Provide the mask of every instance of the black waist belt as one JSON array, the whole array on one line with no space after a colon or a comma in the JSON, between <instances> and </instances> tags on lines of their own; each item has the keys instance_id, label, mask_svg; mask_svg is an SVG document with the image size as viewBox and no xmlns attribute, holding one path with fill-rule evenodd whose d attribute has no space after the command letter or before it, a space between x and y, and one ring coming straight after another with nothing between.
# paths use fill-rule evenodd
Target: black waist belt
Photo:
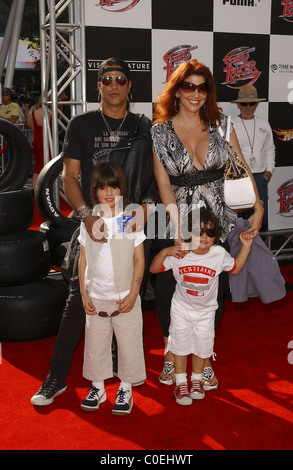
<instances>
[{"instance_id":1,"label":"black waist belt","mask_svg":"<svg viewBox=\"0 0 293 470\"><path fill-rule=\"evenodd\" d=\"M209 183L213 182L219 179L223 178L226 165L218 169L208 170L200 170L196 172L188 173L176 176L169 175L170 183L177 186L182 187L192 187Z\"/></svg>"}]
</instances>

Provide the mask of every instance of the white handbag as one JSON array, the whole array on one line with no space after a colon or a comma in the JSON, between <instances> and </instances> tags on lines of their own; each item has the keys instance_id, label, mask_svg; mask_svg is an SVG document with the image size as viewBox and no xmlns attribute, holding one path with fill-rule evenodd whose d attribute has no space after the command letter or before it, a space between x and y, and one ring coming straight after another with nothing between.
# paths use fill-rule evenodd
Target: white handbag
<instances>
[{"instance_id":1,"label":"white handbag","mask_svg":"<svg viewBox=\"0 0 293 470\"><path fill-rule=\"evenodd\" d=\"M250 209L255 204L256 198L252 182L247 170L245 163L240 160L229 142L230 138L231 116L228 116L226 138L223 131L220 126L218 129L226 144L228 157L226 167L224 173L224 198L227 206L234 210Z\"/></svg>"}]
</instances>

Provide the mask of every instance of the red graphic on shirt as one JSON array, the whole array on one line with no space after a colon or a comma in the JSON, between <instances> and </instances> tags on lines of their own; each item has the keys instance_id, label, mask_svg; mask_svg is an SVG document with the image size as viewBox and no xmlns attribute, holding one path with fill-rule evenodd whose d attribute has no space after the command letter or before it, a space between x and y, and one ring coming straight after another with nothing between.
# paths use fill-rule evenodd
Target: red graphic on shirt
<instances>
[{"instance_id":1,"label":"red graphic on shirt","mask_svg":"<svg viewBox=\"0 0 293 470\"><path fill-rule=\"evenodd\" d=\"M179 270L179 274L186 274L193 273L202 274L206 275L210 277L215 277L216 273L216 271L210 268L209 268L202 266L197 266L191 265L193 266L188 266L180 267Z\"/></svg>"},{"instance_id":2,"label":"red graphic on shirt","mask_svg":"<svg viewBox=\"0 0 293 470\"><path fill-rule=\"evenodd\" d=\"M187 294L198 297L203 297L205 293L202 291L192 291L188 289L186 291Z\"/></svg>"},{"instance_id":3,"label":"red graphic on shirt","mask_svg":"<svg viewBox=\"0 0 293 470\"><path fill-rule=\"evenodd\" d=\"M204 297L206 293L210 290L210 280L216 276L216 271L210 268L203 266L191 265L193 266L184 266L179 268L179 274L184 275L180 284L182 288L186 289L186 293L192 296L200 297Z\"/></svg>"},{"instance_id":4,"label":"red graphic on shirt","mask_svg":"<svg viewBox=\"0 0 293 470\"><path fill-rule=\"evenodd\" d=\"M183 281L198 284L208 284L209 280L210 279L202 277L196 276L184 275L183 277Z\"/></svg>"}]
</instances>

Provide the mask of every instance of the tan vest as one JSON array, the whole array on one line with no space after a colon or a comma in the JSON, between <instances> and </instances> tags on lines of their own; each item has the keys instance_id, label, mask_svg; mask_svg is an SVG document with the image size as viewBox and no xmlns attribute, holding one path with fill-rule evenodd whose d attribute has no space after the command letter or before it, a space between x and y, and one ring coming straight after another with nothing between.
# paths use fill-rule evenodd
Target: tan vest
<instances>
[{"instance_id":1,"label":"tan vest","mask_svg":"<svg viewBox=\"0 0 293 470\"><path fill-rule=\"evenodd\" d=\"M114 289L117 293L126 291L130 289L132 283L134 263L134 253L135 233L126 234L124 232L120 238L113 238L109 240L111 250L114 278ZM85 246L87 265L85 272L85 287L89 290L95 272L99 254L103 244L99 242L94 242L89 236L86 231L86 242Z\"/></svg>"}]
</instances>

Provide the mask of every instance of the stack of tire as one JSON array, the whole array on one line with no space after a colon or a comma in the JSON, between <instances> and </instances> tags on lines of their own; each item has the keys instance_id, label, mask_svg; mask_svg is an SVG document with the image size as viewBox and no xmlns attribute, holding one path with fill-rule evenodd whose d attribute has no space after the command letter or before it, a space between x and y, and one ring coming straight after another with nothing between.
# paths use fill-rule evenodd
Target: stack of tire
<instances>
[{"instance_id":1,"label":"stack of tire","mask_svg":"<svg viewBox=\"0 0 293 470\"><path fill-rule=\"evenodd\" d=\"M51 256L51 265L60 267L62 263L66 250L68 244L74 232L80 225L80 219L76 217L74 211L69 213L67 216L62 213L62 204L66 204L70 208L63 191L62 178L63 158L59 155L46 164L38 177L35 192L35 200L38 210L44 221L40 226L39 230L46 234L48 239Z\"/></svg>"},{"instance_id":2,"label":"stack of tire","mask_svg":"<svg viewBox=\"0 0 293 470\"><path fill-rule=\"evenodd\" d=\"M24 186L30 177L32 166L32 153L27 139L17 127L9 122L0 118L0 133L4 138L8 146L9 157L5 169L0 175L0 341L13 342L22 342L39 340L51 337L57 334L62 313L67 297L68 287L61 273L50 273L51 267L51 260L48 239L45 233L30 229L33 222L33 212L34 208L32 191Z\"/></svg>"}]
</instances>

